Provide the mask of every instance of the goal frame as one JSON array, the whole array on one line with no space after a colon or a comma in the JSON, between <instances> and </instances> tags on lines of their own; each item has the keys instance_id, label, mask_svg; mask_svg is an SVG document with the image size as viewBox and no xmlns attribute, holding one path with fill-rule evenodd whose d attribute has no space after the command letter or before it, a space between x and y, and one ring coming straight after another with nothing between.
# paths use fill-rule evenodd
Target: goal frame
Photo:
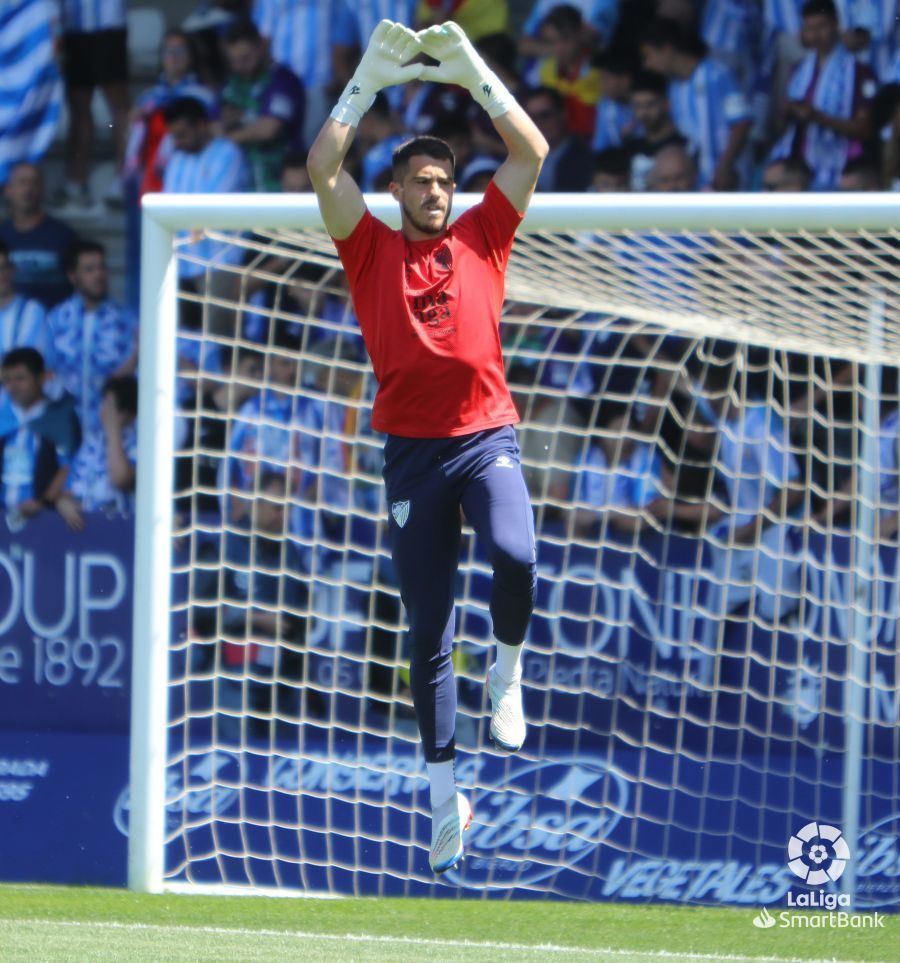
<instances>
[{"instance_id":1,"label":"goal frame","mask_svg":"<svg viewBox=\"0 0 900 963\"><path fill-rule=\"evenodd\" d=\"M324 229L314 195L252 194L148 194L142 200L141 316L136 511L130 749L130 803L127 886L135 891L160 892L164 887L164 858L171 559L177 309L176 232L199 227L222 230L279 229ZM900 225L900 194L562 194L534 196L520 231L623 231L683 230L732 232L769 230L794 231L890 230ZM863 646L855 643L844 693L844 707L851 723L846 730L847 774L843 795L843 835L854 853L859 832L859 773L863 739L862 715L866 653ZM399 227L399 207L387 194L364 195L369 211L393 227ZM873 541L875 521L874 511L862 511L854 539ZM878 405L871 394L863 419L870 445L878 423ZM875 348L881 341L881 312L874 302L869 316L869 341ZM862 470L857 494L864 506L875 484L874 472ZM866 638L865 605L854 609L852 641ZM480 195L461 193L454 197L455 216L482 200ZM855 867L851 859L842 878L842 889L854 899ZM872 571L863 572L861 591L871 591ZM877 386L878 364L869 365L870 386ZM864 451L863 466L876 463Z\"/></svg>"}]
</instances>

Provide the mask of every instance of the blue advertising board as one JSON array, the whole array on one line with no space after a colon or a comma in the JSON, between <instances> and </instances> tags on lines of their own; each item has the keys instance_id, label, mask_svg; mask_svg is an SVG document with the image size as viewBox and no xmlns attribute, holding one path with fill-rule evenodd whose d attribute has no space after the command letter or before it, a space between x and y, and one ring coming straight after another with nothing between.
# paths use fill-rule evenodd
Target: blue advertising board
<instances>
[{"instance_id":1,"label":"blue advertising board","mask_svg":"<svg viewBox=\"0 0 900 963\"><path fill-rule=\"evenodd\" d=\"M171 730L182 755L168 772L168 868L193 879L347 893L500 895L771 905L783 900L792 883L785 856L786 840L809 820L841 821L847 642L854 628L847 614L861 587L852 582L849 538L808 536L793 548L806 580L802 600L771 627L736 617L723 632L703 612L711 607L708 546L688 538L646 539L637 558L631 548L574 546L545 532L539 542L538 605L525 662L526 702L532 733L522 757L500 756L485 745L482 689L461 683L461 702L481 724L458 758L458 781L470 790L476 813L465 864L439 881L427 882L428 796L421 757L413 733L391 740L357 736L365 678L367 594L339 586L370 584L382 557L323 555L316 561L323 591L312 590L315 621L306 635L308 678L334 693L319 726L308 722L289 745L212 749L210 719ZM91 516L89 538L65 531L57 517L42 518L0 541L0 871L0 878L124 884L128 818L127 737L130 672L132 537L130 522ZM900 905L898 838L900 767L893 748L898 721L896 551L884 548L876 558L867 701L859 850L855 855L861 905L875 908ZM460 626L469 639L489 639L488 578L477 576L461 605ZM488 647L465 644L473 677L481 678ZM198 707L208 684L177 694Z\"/></svg>"}]
</instances>

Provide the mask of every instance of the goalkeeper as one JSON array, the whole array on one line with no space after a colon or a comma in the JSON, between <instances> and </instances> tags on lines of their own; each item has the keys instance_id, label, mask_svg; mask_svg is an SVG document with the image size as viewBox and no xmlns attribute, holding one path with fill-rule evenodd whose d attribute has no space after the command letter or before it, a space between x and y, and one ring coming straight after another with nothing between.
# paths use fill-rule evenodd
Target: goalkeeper
<instances>
[{"instance_id":1,"label":"goalkeeper","mask_svg":"<svg viewBox=\"0 0 900 963\"><path fill-rule=\"evenodd\" d=\"M520 683L522 645L534 604L536 573L532 510L521 469L513 425L519 420L505 379L499 332L505 269L516 230L527 207L549 146L497 77L491 73L459 27L450 22L417 33L385 19L376 27L360 64L310 150L308 169L326 227L332 236L347 275L355 309L379 385L372 416L372 427L387 434L384 469L391 551L410 628L410 682L429 777L432 809L431 868L440 873L458 864L463 852L462 836L473 816L468 800L457 791L454 774L456 687L451 658L454 629L454 589L459 560L462 510L486 548L494 573L490 607L498 654L488 673L492 740L505 751L519 750L526 736ZM509 153L479 203L448 227L454 188L454 156L447 143L434 137L419 137L400 146L393 154L391 192L401 208L401 229L395 232L370 214L357 184L342 167L358 123L380 89L418 78L463 86L487 110ZM436 67L412 62L422 51L438 62Z\"/></svg>"}]
</instances>

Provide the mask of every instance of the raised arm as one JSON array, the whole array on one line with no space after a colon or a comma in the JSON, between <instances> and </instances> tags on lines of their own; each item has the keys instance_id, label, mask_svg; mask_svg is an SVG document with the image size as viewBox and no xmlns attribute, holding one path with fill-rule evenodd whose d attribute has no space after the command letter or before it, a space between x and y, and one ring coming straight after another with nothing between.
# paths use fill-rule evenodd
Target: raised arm
<instances>
[{"instance_id":1,"label":"raised arm","mask_svg":"<svg viewBox=\"0 0 900 963\"><path fill-rule=\"evenodd\" d=\"M407 64L421 51L416 33L406 27L383 19L374 30L365 53L329 118L325 123L309 151L307 167L326 228L333 237L340 240L349 236L364 214L365 206L359 187L343 167L359 122L381 88L417 79L422 69L422 64Z\"/></svg>"},{"instance_id":2,"label":"raised arm","mask_svg":"<svg viewBox=\"0 0 900 963\"><path fill-rule=\"evenodd\" d=\"M423 51L440 62L438 66L422 68L421 79L459 85L468 89L474 98L489 114L507 149L507 157L492 179L520 214L524 213L531 199L540 170L549 150L546 140L498 77L490 70L457 24L448 22L420 32L418 36Z\"/></svg>"}]
</instances>

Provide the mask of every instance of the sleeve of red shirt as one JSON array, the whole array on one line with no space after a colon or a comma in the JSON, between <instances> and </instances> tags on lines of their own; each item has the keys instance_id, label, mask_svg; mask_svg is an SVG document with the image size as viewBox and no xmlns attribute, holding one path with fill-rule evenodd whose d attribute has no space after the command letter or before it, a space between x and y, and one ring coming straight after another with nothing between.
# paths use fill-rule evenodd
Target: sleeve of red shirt
<instances>
[{"instance_id":1,"label":"sleeve of red shirt","mask_svg":"<svg viewBox=\"0 0 900 963\"><path fill-rule=\"evenodd\" d=\"M382 232L390 232L389 228L373 216L367 209L363 216L348 237L340 240L332 238L345 271L352 290L365 272L375 262L372 253Z\"/></svg>"},{"instance_id":2,"label":"sleeve of red shirt","mask_svg":"<svg viewBox=\"0 0 900 963\"><path fill-rule=\"evenodd\" d=\"M487 252L498 269L504 269L508 260L517 229L524 218L492 180L488 185L482 201L460 217L458 224L465 219L470 221L480 232L486 245Z\"/></svg>"}]
</instances>

